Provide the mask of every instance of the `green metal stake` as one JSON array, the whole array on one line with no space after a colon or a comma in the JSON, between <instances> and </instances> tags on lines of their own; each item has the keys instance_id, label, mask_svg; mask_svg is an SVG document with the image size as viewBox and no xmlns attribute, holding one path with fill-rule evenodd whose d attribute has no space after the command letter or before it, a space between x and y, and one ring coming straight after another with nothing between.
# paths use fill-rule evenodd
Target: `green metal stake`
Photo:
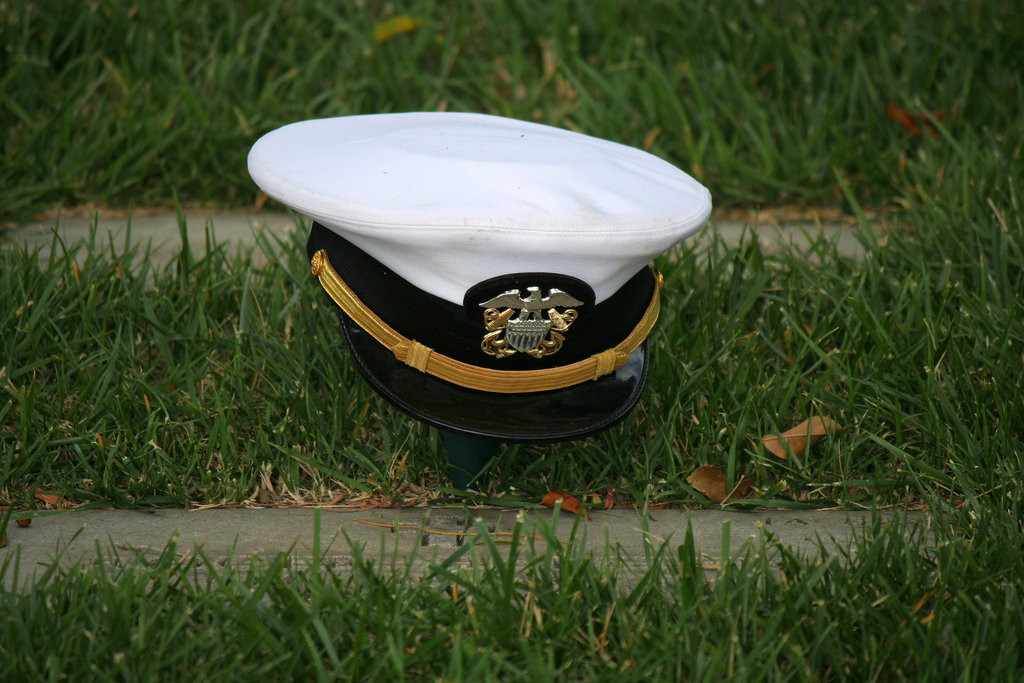
<instances>
[{"instance_id":1,"label":"green metal stake","mask_svg":"<svg viewBox=\"0 0 1024 683\"><path fill-rule=\"evenodd\" d=\"M468 488L471 483L475 483L478 489L486 480L482 473L500 448L501 444L499 441L468 436L442 431L446 447L449 465L449 472L454 488L464 490Z\"/></svg>"}]
</instances>

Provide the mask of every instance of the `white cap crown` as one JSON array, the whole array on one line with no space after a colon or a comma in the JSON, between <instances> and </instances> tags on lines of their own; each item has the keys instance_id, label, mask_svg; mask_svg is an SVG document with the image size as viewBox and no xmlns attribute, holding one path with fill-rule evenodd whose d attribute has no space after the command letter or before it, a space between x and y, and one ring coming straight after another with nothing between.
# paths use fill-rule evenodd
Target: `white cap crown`
<instances>
[{"instance_id":1,"label":"white cap crown","mask_svg":"<svg viewBox=\"0 0 1024 683\"><path fill-rule=\"evenodd\" d=\"M298 122L268 133L253 146L247 161L253 180L270 196L336 232L424 291L460 305L470 286L497 275L519 272L554 272L576 277L591 285L599 302L614 293L635 273L668 248L703 227L709 216L712 202L708 190L684 172L656 156L631 147L558 128L489 115L421 112L341 117Z\"/></svg>"}]
</instances>

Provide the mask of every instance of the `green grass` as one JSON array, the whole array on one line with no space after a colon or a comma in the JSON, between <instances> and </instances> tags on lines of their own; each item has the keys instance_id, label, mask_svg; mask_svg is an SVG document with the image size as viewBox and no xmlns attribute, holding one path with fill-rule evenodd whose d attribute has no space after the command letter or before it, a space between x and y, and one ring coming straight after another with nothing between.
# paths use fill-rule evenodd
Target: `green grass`
<instances>
[{"instance_id":1,"label":"green grass","mask_svg":"<svg viewBox=\"0 0 1024 683\"><path fill-rule=\"evenodd\" d=\"M866 253L860 260L844 257L822 238L806 252L765 253L753 239L736 247L714 246L703 255L692 249L662 259L667 308L653 338L653 369L645 399L629 421L589 440L539 447L509 447L500 454L488 492L538 501L546 491L599 492L615 486L619 502L685 505L704 501L684 480L698 463L720 465L733 483L750 474L762 496L779 504L876 506L933 503L978 506L982 491L997 504L1021 466L1020 360L1024 345L1024 231L1013 191L945 213L936 205L908 215L883 244L863 231ZM326 502L343 490L398 497L404 484L436 486L448 470L439 435L392 409L364 384L347 361L336 322L309 271L297 241L262 245L251 253L233 256L220 244L200 259L185 251L166 267L154 267L148 257L95 242L66 248L56 242L47 263L21 244L2 251L0 321L3 325L0 442L6 455L0 464L5 499L28 505L36 488L57 493L77 503L129 505L237 502L251 497L265 468L310 501ZM844 426L801 461L779 459L760 448L756 436L782 431L812 415L828 416Z\"/></svg>"},{"instance_id":2,"label":"green grass","mask_svg":"<svg viewBox=\"0 0 1024 683\"><path fill-rule=\"evenodd\" d=\"M354 565L343 573L321 564L315 547L312 565L295 564L282 555L250 564L220 566L200 554L178 554L172 542L157 558L98 548L96 565L47 571L45 586L27 596L4 592L0 653L9 680L45 680L62 675L99 680L334 680L708 680L1012 680L1020 673L1023 624L1019 589L1020 557L1004 527L993 525L970 539L942 533L939 546L927 551L923 537L907 538L899 525L870 524L848 552L827 554L824 544L812 557L799 557L772 540L745 544L737 554L723 558L713 580L706 579L691 533L649 549L650 571L637 576L612 548L600 561L582 551L580 520L565 547L550 533L540 537L514 535L512 545L501 550L484 530L452 556L420 569L354 548Z\"/></svg>"},{"instance_id":3,"label":"green grass","mask_svg":"<svg viewBox=\"0 0 1024 683\"><path fill-rule=\"evenodd\" d=\"M466 575L441 562L421 578L360 559L349 575L268 564L191 581L196 558L125 559L121 568L54 569L34 592L1 592L0 678L93 677L304 677L335 671L349 677L409 678L721 678L1010 680L1021 667L1021 475L1024 470L1024 209L1023 20L1013 2L867 3L617 3L586 3L514 2L409 3L400 10L423 21L416 30L377 45L372 29L396 9L379 3L6 3L0 30L0 224L57 207L205 204L247 208L259 199L243 163L249 146L264 131L306 117L414 109L474 110L538 120L641 146L695 172L723 208L797 204L841 209L854 218L865 256L845 258L823 237L803 251L764 249L753 234L738 246L683 249L660 259L667 304L652 339L652 374L642 404L624 424L588 440L545 447L508 447L500 454L486 491L470 497L445 489L446 460L438 434L396 413L359 380L301 252L301 236L239 254L212 238L203 258L185 251L166 266L98 235L85 244L54 244L48 259L18 243L0 248L0 498L18 518L33 514L39 489L83 505L121 507L293 499L325 503L338 495L421 500L438 488L445 499L532 505L548 490L602 494L612 486L620 504L708 506L685 479L699 464L719 465L732 483L752 476L759 505L926 508L937 518L938 545L875 527L848 557L784 558L774 573L758 547L706 580L685 538L668 543L642 578L591 561L574 546L512 549L525 568L518 572L487 545L472 548L492 569ZM760 449L757 438L817 414L844 425L801 459L780 460ZM942 112L918 139L886 114L889 101L913 113Z\"/></svg>"},{"instance_id":4,"label":"green grass","mask_svg":"<svg viewBox=\"0 0 1024 683\"><path fill-rule=\"evenodd\" d=\"M889 101L914 112L941 112L959 145L988 152L997 164L1010 164L1021 137L1024 24L1016 2L845 3L729 1L647 2L640 8L615 0L557 3L533 0L386 3L265 2L253 0L187 6L168 0L138 3L121 0L41 1L5 2L0 34L0 224L60 205L167 205L174 191L191 202L248 207L257 197L243 163L248 148L262 133L299 119L366 112L445 109L489 112L561 125L650 149L689 170L711 188L719 206L791 203L842 203L841 178L851 185L862 203L886 205L913 191L915 173L956 163L955 145L913 138L886 114ZM372 34L378 22L400 11L423 21L416 30L377 45Z\"/></svg>"}]
</instances>

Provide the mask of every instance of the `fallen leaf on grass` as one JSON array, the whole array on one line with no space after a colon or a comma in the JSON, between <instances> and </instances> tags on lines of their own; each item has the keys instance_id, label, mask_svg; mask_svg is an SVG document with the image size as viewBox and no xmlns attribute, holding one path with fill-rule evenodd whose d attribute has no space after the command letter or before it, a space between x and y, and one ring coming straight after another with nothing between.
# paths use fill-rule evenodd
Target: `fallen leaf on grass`
<instances>
[{"instance_id":1,"label":"fallen leaf on grass","mask_svg":"<svg viewBox=\"0 0 1024 683\"><path fill-rule=\"evenodd\" d=\"M921 112L911 112L898 107L890 99L887 110L887 116L896 121L902 126L916 139L920 139L922 128L927 131L933 137L938 137L939 133L935 127L933 121L944 124L946 119L943 111L934 111L929 114Z\"/></svg>"},{"instance_id":2,"label":"fallen leaf on grass","mask_svg":"<svg viewBox=\"0 0 1024 683\"><path fill-rule=\"evenodd\" d=\"M693 471L686 480L693 488L704 495L714 503L720 503L724 501L728 493L728 484L726 476L719 467L712 465L704 465Z\"/></svg>"},{"instance_id":3,"label":"fallen leaf on grass","mask_svg":"<svg viewBox=\"0 0 1024 683\"><path fill-rule=\"evenodd\" d=\"M383 20L376 25L374 29L374 39L379 45L396 36L414 31L422 22L422 20L406 15L400 15L395 17Z\"/></svg>"},{"instance_id":4,"label":"fallen leaf on grass","mask_svg":"<svg viewBox=\"0 0 1024 683\"><path fill-rule=\"evenodd\" d=\"M747 476L740 479L730 491L727 478L718 466L706 465L698 468L688 476L686 480L693 488L701 493L714 503L722 503L746 498L750 493L753 487L753 477Z\"/></svg>"},{"instance_id":5,"label":"fallen leaf on grass","mask_svg":"<svg viewBox=\"0 0 1024 683\"><path fill-rule=\"evenodd\" d=\"M561 500L561 509L577 514L582 514L589 522L591 519L584 507L582 507L578 499L570 495L559 492L550 492L542 498L542 504L548 507L553 507Z\"/></svg>"},{"instance_id":6,"label":"fallen leaf on grass","mask_svg":"<svg viewBox=\"0 0 1024 683\"><path fill-rule=\"evenodd\" d=\"M740 479L726 498L727 501L740 500L745 499L751 492L753 488L754 478L749 475Z\"/></svg>"},{"instance_id":7,"label":"fallen leaf on grass","mask_svg":"<svg viewBox=\"0 0 1024 683\"><path fill-rule=\"evenodd\" d=\"M71 503L60 495L40 493L36 492L33 496L46 505L57 508L71 507Z\"/></svg>"},{"instance_id":8,"label":"fallen leaf on grass","mask_svg":"<svg viewBox=\"0 0 1024 683\"><path fill-rule=\"evenodd\" d=\"M604 495L596 493L588 493L585 497L585 504L592 506L602 506L602 509L607 510L612 508L614 504L614 487L610 487Z\"/></svg>"},{"instance_id":9,"label":"fallen leaf on grass","mask_svg":"<svg viewBox=\"0 0 1024 683\"><path fill-rule=\"evenodd\" d=\"M805 455L807 450L822 437L827 434L841 431L842 427L837 423L829 418L816 416L810 420L805 420L798 425L780 435L767 435L762 438L762 442L766 449L778 457L784 459L788 458L787 446L794 453L801 457Z\"/></svg>"}]
</instances>

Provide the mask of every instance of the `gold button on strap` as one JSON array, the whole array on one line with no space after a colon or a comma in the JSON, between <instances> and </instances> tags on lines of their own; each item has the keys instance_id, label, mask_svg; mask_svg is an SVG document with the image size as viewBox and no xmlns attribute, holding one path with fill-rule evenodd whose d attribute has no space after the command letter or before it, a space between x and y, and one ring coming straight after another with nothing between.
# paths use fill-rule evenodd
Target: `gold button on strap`
<instances>
[{"instance_id":1,"label":"gold button on strap","mask_svg":"<svg viewBox=\"0 0 1024 683\"><path fill-rule=\"evenodd\" d=\"M311 259L311 271L331 298L351 320L393 353L398 360L420 371L465 388L495 393L515 394L559 389L599 378L623 366L632 352L647 338L659 315L662 278L655 270L655 287L650 303L638 324L624 340L614 347L577 362L554 368L518 371L496 370L477 366L450 358L398 333L362 303L332 267L325 250L321 249Z\"/></svg>"}]
</instances>

